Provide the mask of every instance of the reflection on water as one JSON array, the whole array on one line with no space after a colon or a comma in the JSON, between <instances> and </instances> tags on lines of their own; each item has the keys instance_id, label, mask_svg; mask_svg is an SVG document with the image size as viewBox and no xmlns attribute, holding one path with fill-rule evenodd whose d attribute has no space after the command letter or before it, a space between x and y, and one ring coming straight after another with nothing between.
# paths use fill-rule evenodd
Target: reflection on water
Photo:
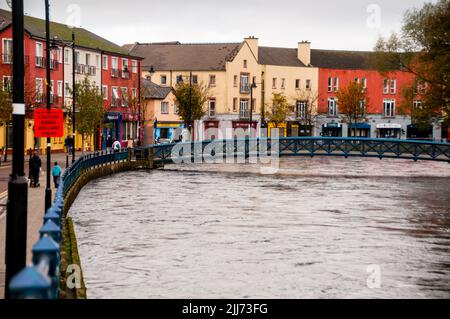
<instances>
[{"instance_id":1,"label":"reflection on water","mask_svg":"<svg viewBox=\"0 0 450 319\"><path fill-rule=\"evenodd\" d=\"M167 166L165 170L128 172L92 182L83 189L70 211L74 219L89 298L369 298L411 298L450 297L450 164L376 159L282 158L280 171L273 175L260 174L260 168L254 165L222 165L218 164L179 166Z\"/></svg>"}]
</instances>

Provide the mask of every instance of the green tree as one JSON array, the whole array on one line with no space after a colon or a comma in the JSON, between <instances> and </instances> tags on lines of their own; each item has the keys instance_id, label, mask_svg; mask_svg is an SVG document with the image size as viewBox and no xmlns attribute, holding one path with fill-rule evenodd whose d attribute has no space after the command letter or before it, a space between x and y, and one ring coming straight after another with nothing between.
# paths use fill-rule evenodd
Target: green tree
<instances>
[{"instance_id":1,"label":"green tree","mask_svg":"<svg viewBox=\"0 0 450 319\"><path fill-rule=\"evenodd\" d=\"M76 93L76 111L77 109L75 125L78 132L82 136L83 152L84 150L84 143L85 139L95 133L98 128L101 127L106 109L103 108L102 97L99 88L91 83L87 77L82 82L75 85Z\"/></svg>"},{"instance_id":2,"label":"green tree","mask_svg":"<svg viewBox=\"0 0 450 319\"><path fill-rule=\"evenodd\" d=\"M366 120L366 109L369 103L369 99L364 88L362 84L351 81L347 87L341 87L336 94L339 104L339 111L343 116L343 122L347 123L349 127L353 124L357 124ZM353 128L350 132L350 136L353 136Z\"/></svg>"},{"instance_id":3,"label":"green tree","mask_svg":"<svg viewBox=\"0 0 450 319\"><path fill-rule=\"evenodd\" d=\"M7 162L7 152L9 147L8 143L9 127L11 121L12 113L12 102L10 89L8 84L5 88L4 83L0 81L0 124L5 126L5 142L4 161Z\"/></svg>"},{"instance_id":4,"label":"green tree","mask_svg":"<svg viewBox=\"0 0 450 319\"><path fill-rule=\"evenodd\" d=\"M280 124L285 122L291 110L287 97L282 93L273 93L271 103L266 106L265 117L270 122L274 124L275 128L279 128Z\"/></svg>"},{"instance_id":5,"label":"green tree","mask_svg":"<svg viewBox=\"0 0 450 319\"><path fill-rule=\"evenodd\" d=\"M449 125L450 101L450 90L449 86L450 76L450 0L440 0L436 3L427 3L423 7L410 10L405 13L402 29L399 34L393 34L388 39L380 38L375 47L376 54L370 63L382 73L386 74L399 69L413 75L415 79L408 87L402 90L404 97L404 104L398 109L405 114L411 114L413 123L423 125L430 125L433 118L441 118L445 125ZM420 107L413 109L412 100L421 100ZM425 91L416 87L426 87Z\"/></svg>"},{"instance_id":6,"label":"green tree","mask_svg":"<svg viewBox=\"0 0 450 319\"><path fill-rule=\"evenodd\" d=\"M205 106L209 96L207 87L203 85L199 84L192 84L181 82L175 86L174 90L174 94L178 110L178 115L183 121L188 128L191 133L195 121L200 119L206 114Z\"/></svg>"}]
</instances>

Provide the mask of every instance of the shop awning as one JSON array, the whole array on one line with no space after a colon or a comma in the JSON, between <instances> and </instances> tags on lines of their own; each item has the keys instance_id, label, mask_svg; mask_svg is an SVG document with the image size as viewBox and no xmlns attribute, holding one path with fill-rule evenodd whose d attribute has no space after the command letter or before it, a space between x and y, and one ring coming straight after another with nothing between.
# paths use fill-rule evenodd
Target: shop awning
<instances>
[{"instance_id":1,"label":"shop awning","mask_svg":"<svg viewBox=\"0 0 450 319\"><path fill-rule=\"evenodd\" d=\"M378 129L400 129L402 128L401 124L391 123L379 123L381 124L377 124L376 127Z\"/></svg>"},{"instance_id":2,"label":"shop awning","mask_svg":"<svg viewBox=\"0 0 450 319\"><path fill-rule=\"evenodd\" d=\"M366 123L353 123L348 126L351 129L370 129L371 127L371 125Z\"/></svg>"}]
</instances>

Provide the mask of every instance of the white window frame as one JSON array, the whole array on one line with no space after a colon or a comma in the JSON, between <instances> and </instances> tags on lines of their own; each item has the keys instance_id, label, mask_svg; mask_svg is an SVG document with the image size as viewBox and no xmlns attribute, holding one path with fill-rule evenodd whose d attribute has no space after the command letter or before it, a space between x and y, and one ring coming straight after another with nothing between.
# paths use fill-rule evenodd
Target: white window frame
<instances>
[{"instance_id":1,"label":"white window frame","mask_svg":"<svg viewBox=\"0 0 450 319\"><path fill-rule=\"evenodd\" d=\"M339 77L334 77L334 92L338 92L339 90Z\"/></svg>"},{"instance_id":2,"label":"white window frame","mask_svg":"<svg viewBox=\"0 0 450 319\"><path fill-rule=\"evenodd\" d=\"M91 54L89 53L85 53L85 64L88 66L90 66L91 58Z\"/></svg>"},{"instance_id":3,"label":"white window frame","mask_svg":"<svg viewBox=\"0 0 450 319\"><path fill-rule=\"evenodd\" d=\"M129 66L128 59L126 58L122 58L122 70L128 69L129 71Z\"/></svg>"},{"instance_id":4,"label":"white window frame","mask_svg":"<svg viewBox=\"0 0 450 319\"><path fill-rule=\"evenodd\" d=\"M64 63L67 64L65 65L70 64L70 50L66 48L64 50Z\"/></svg>"},{"instance_id":5,"label":"white window frame","mask_svg":"<svg viewBox=\"0 0 450 319\"><path fill-rule=\"evenodd\" d=\"M297 107L297 116L300 118L306 118L307 104L309 102L305 101L297 101L296 105Z\"/></svg>"},{"instance_id":6,"label":"white window frame","mask_svg":"<svg viewBox=\"0 0 450 319\"><path fill-rule=\"evenodd\" d=\"M41 42L36 42L35 45L35 54L36 56L35 65L39 67L43 67L44 66L43 59L43 43ZM41 61L42 64L39 64L38 61Z\"/></svg>"},{"instance_id":7,"label":"white window frame","mask_svg":"<svg viewBox=\"0 0 450 319\"><path fill-rule=\"evenodd\" d=\"M121 87L120 94L121 92L121 106L124 107L129 107L128 102L128 88L126 87ZM127 99L124 99L124 96L125 94Z\"/></svg>"},{"instance_id":8,"label":"white window frame","mask_svg":"<svg viewBox=\"0 0 450 319\"><path fill-rule=\"evenodd\" d=\"M136 74L137 72L138 74L138 64L136 60L132 60L131 62L132 68L132 73Z\"/></svg>"},{"instance_id":9,"label":"white window frame","mask_svg":"<svg viewBox=\"0 0 450 319\"><path fill-rule=\"evenodd\" d=\"M337 99L335 98L329 98L328 101L328 116L337 116L338 114L338 108Z\"/></svg>"},{"instance_id":10,"label":"white window frame","mask_svg":"<svg viewBox=\"0 0 450 319\"><path fill-rule=\"evenodd\" d=\"M108 100L108 85L102 85L102 94L103 100L106 100L104 101Z\"/></svg>"},{"instance_id":11,"label":"white window frame","mask_svg":"<svg viewBox=\"0 0 450 319\"><path fill-rule=\"evenodd\" d=\"M305 86L306 90L309 90L307 91L311 90L311 80L309 79L308 78L305 82Z\"/></svg>"},{"instance_id":12,"label":"white window frame","mask_svg":"<svg viewBox=\"0 0 450 319\"><path fill-rule=\"evenodd\" d=\"M390 94L396 94L397 80L395 79L391 79L390 82Z\"/></svg>"},{"instance_id":13,"label":"white window frame","mask_svg":"<svg viewBox=\"0 0 450 319\"><path fill-rule=\"evenodd\" d=\"M384 79L383 86L383 94L387 94L389 93L390 83L389 79Z\"/></svg>"},{"instance_id":14,"label":"white window frame","mask_svg":"<svg viewBox=\"0 0 450 319\"><path fill-rule=\"evenodd\" d=\"M362 87L364 91L367 89L367 78L362 78L361 81Z\"/></svg>"},{"instance_id":15,"label":"white window frame","mask_svg":"<svg viewBox=\"0 0 450 319\"><path fill-rule=\"evenodd\" d=\"M13 76L3 76L3 89L4 91L8 91L12 93L12 82ZM6 86L7 82L9 87Z\"/></svg>"},{"instance_id":16,"label":"white window frame","mask_svg":"<svg viewBox=\"0 0 450 319\"><path fill-rule=\"evenodd\" d=\"M70 85L68 81L65 81L64 84L64 93L65 97L71 97L69 96L70 94Z\"/></svg>"},{"instance_id":17,"label":"white window frame","mask_svg":"<svg viewBox=\"0 0 450 319\"><path fill-rule=\"evenodd\" d=\"M62 97L63 95L63 82L62 80L58 80L57 83L57 93L58 97Z\"/></svg>"},{"instance_id":18,"label":"white window frame","mask_svg":"<svg viewBox=\"0 0 450 319\"><path fill-rule=\"evenodd\" d=\"M272 79L272 89L276 89L277 87L277 78L275 77L273 78Z\"/></svg>"},{"instance_id":19,"label":"white window frame","mask_svg":"<svg viewBox=\"0 0 450 319\"><path fill-rule=\"evenodd\" d=\"M393 99L384 99L383 102L383 116L386 117L395 117L395 100Z\"/></svg>"},{"instance_id":20,"label":"white window frame","mask_svg":"<svg viewBox=\"0 0 450 319\"><path fill-rule=\"evenodd\" d=\"M161 101L161 114L169 114L169 102L165 101Z\"/></svg>"},{"instance_id":21,"label":"white window frame","mask_svg":"<svg viewBox=\"0 0 450 319\"><path fill-rule=\"evenodd\" d=\"M281 80L281 89L285 89L285 84L286 80L287 79L283 78Z\"/></svg>"},{"instance_id":22,"label":"white window frame","mask_svg":"<svg viewBox=\"0 0 450 319\"><path fill-rule=\"evenodd\" d=\"M414 100L413 103L413 110L415 110L420 109L422 105L422 101L420 100Z\"/></svg>"},{"instance_id":23,"label":"white window frame","mask_svg":"<svg viewBox=\"0 0 450 319\"><path fill-rule=\"evenodd\" d=\"M215 117L216 115L216 110L217 102L215 98L210 98L208 101L208 111L209 117ZM211 105L214 105L213 109L212 107L211 109Z\"/></svg>"},{"instance_id":24,"label":"white window frame","mask_svg":"<svg viewBox=\"0 0 450 319\"><path fill-rule=\"evenodd\" d=\"M330 94L333 90L333 77L329 76L331 77L328 77L328 91Z\"/></svg>"},{"instance_id":25,"label":"white window frame","mask_svg":"<svg viewBox=\"0 0 450 319\"><path fill-rule=\"evenodd\" d=\"M209 86L216 86L216 75L211 74L210 76L209 74Z\"/></svg>"},{"instance_id":26,"label":"white window frame","mask_svg":"<svg viewBox=\"0 0 450 319\"><path fill-rule=\"evenodd\" d=\"M160 81L161 85L167 85L167 75L161 75L160 77ZM164 82L163 80L164 78Z\"/></svg>"},{"instance_id":27,"label":"white window frame","mask_svg":"<svg viewBox=\"0 0 450 319\"><path fill-rule=\"evenodd\" d=\"M44 84L44 80L41 78L36 78L35 82L36 84L36 102L40 103L43 102Z\"/></svg>"},{"instance_id":28,"label":"white window frame","mask_svg":"<svg viewBox=\"0 0 450 319\"><path fill-rule=\"evenodd\" d=\"M114 69L118 70L118 57L112 57L111 60L111 68Z\"/></svg>"},{"instance_id":29,"label":"white window frame","mask_svg":"<svg viewBox=\"0 0 450 319\"><path fill-rule=\"evenodd\" d=\"M103 55L102 58L102 69L104 70L108 70L108 57L107 55Z\"/></svg>"},{"instance_id":30,"label":"white window frame","mask_svg":"<svg viewBox=\"0 0 450 319\"><path fill-rule=\"evenodd\" d=\"M96 63L96 68L100 69L101 59L100 55L96 54L98 55L95 55Z\"/></svg>"},{"instance_id":31,"label":"white window frame","mask_svg":"<svg viewBox=\"0 0 450 319\"><path fill-rule=\"evenodd\" d=\"M2 58L2 62L5 64L12 64L13 62L13 51L12 44L13 40L9 38L3 38L2 41L2 54L3 54ZM5 48L8 46L4 44L7 43L11 43L10 46L10 51L8 52L5 51Z\"/></svg>"}]
</instances>

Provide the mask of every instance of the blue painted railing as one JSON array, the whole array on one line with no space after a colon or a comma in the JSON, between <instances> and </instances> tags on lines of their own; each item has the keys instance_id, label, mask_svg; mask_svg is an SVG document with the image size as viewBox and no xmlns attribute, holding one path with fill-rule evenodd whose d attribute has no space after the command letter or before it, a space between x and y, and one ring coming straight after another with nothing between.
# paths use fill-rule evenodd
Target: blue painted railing
<instances>
[{"instance_id":1,"label":"blue painted railing","mask_svg":"<svg viewBox=\"0 0 450 319\"><path fill-rule=\"evenodd\" d=\"M43 219L43 226L39 229L40 238L32 248L32 265L25 268L11 279L9 286L10 297L14 299L27 299L31 298L44 299L54 299L59 298L60 270L60 248L62 237L62 224L64 201L66 194L85 170L125 160L128 158L128 150L116 153L98 152L83 156L77 159L70 168L67 169L62 176L61 181L55 195L54 203L46 212Z\"/></svg>"},{"instance_id":2,"label":"blue painted railing","mask_svg":"<svg viewBox=\"0 0 450 319\"><path fill-rule=\"evenodd\" d=\"M256 156L273 155L282 157L287 156L325 156L362 157L389 158L419 160L426 160L450 162L450 143L446 143L427 141L391 139L351 138L317 137L290 137L275 139L265 138L251 139L217 140L185 143L152 145L154 151L153 158L156 163L173 163L172 153L188 161L197 159L201 162L204 158L213 156L217 157L224 156ZM183 150L173 152L175 146ZM210 154L212 149L215 154Z\"/></svg>"}]
</instances>

